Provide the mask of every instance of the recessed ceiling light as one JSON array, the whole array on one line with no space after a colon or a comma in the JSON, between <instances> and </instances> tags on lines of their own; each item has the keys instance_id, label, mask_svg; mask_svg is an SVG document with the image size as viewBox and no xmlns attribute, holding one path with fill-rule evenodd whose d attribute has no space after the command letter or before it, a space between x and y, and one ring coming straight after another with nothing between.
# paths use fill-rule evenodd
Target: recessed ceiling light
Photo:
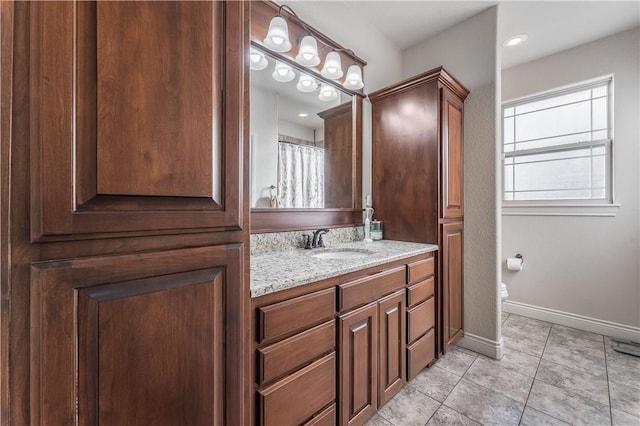
<instances>
[{"instance_id":1,"label":"recessed ceiling light","mask_svg":"<svg viewBox=\"0 0 640 426\"><path fill-rule=\"evenodd\" d=\"M307 117L308 117L308 113L299 113L298 116L302 118Z\"/></svg>"},{"instance_id":2,"label":"recessed ceiling light","mask_svg":"<svg viewBox=\"0 0 640 426\"><path fill-rule=\"evenodd\" d=\"M509 38L503 42L503 46L508 47L513 47L518 45L524 42L528 39L528 35L526 34L519 34L513 36Z\"/></svg>"}]
</instances>

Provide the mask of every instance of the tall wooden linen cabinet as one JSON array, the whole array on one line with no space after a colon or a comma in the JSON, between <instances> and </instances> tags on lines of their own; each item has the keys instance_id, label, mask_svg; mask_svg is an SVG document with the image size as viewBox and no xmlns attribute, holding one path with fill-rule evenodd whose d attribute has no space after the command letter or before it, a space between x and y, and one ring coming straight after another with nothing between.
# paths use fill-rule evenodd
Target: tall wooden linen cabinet
<instances>
[{"instance_id":1,"label":"tall wooden linen cabinet","mask_svg":"<svg viewBox=\"0 0 640 426\"><path fill-rule=\"evenodd\" d=\"M1 48L1 176L0 246L2 311L0 337L0 423L4 425L238 425L248 423L246 410L250 377L248 322L249 286L247 277L249 226L247 163L248 73L245 62L249 39L249 5L245 2L42 2L2 2Z\"/></svg>"},{"instance_id":2,"label":"tall wooden linen cabinet","mask_svg":"<svg viewBox=\"0 0 640 426\"><path fill-rule=\"evenodd\" d=\"M439 244L438 273L436 327L438 333L436 353L444 353L463 336L463 253L464 179L463 106L468 90L443 68L437 68L370 94L372 110L373 197L376 217L384 222L385 239Z\"/></svg>"}]
</instances>

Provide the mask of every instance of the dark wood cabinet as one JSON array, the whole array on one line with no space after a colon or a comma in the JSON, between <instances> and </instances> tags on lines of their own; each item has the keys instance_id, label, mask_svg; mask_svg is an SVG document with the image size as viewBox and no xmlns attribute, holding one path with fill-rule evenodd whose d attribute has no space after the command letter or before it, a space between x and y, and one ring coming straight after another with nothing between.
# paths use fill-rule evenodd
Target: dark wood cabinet
<instances>
[{"instance_id":1,"label":"dark wood cabinet","mask_svg":"<svg viewBox=\"0 0 640 426\"><path fill-rule=\"evenodd\" d=\"M363 424L374 415L378 407L378 391L377 386L378 364L378 304L373 302L340 317L339 352L340 377L339 392L340 410L339 417L342 426Z\"/></svg>"},{"instance_id":2,"label":"dark wood cabinet","mask_svg":"<svg viewBox=\"0 0 640 426\"><path fill-rule=\"evenodd\" d=\"M202 425L248 423L250 360L248 346L249 284L245 278L248 255L249 228L247 147L248 79L247 57L249 5L243 2L17 2L3 7L2 58L9 56L13 66L3 67L2 105L10 107L12 122L9 144L2 140L2 231L2 300L0 398L3 424ZM11 19L5 20L5 9L11 9Z\"/></svg>"},{"instance_id":3,"label":"dark wood cabinet","mask_svg":"<svg viewBox=\"0 0 640 426\"><path fill-rule=\"evenodd\" d=\"M442 109L442 140L441 144L442 154L441 191L442 197L441 204L442 208L441 217L446 219L453 218L459 218L463 217L464 197L464 177L463 110L463 101L450 90L446 88L441 88Z\"/></svg>"},{"instance_id":4,"label":"dark wood cabinet","mask_svg":"<svg viewBox=\"0 0 640 426\"><path fill-rule=\"evenodd\" d=\"M435 312L436 356L442 353L463 335L462 320L462 246L455 256L445 253L446 223L453 221L459 223L461 240L464 210L464 101L469 91L448 72L441 67L429 71L370 94L372 105L372 144L373 176L372 189L376 216L385 223L385 237L398 240L440 244L439 262L436 266ZM452 270L460 272L451 284ZM451 323L456 331L445 330ZM448 300L445 292L453 292Z\"/></svg>"},{"instance_id":5,"label":"dark wood cabinet","mask_svg":"<svg viewBox=\"0 0 640 426\"><path fill-rule=\"evenodd\" d=\"M352 103L348 102L317 114L324 120L324 139L325 171L324 177L325 193L325 208L351 208L354 204L353 182L355 177L355 170L353 162L353 110Z\"/></svg>"},{"instance_id":6,"label":"dark wood cabinet","mask_svg":"<svg viewBox=\"0 0 640 426\"><path fill-rule=\"evenodd\" d=\"M462 222L450 222L442 225L442 240L441 244L442 250L441 254L442 262L442 294L444 308L443 309L444 318L443 325L445 350L456 343L463 335L463 274L464 270L463 259L463 249L464 235Z\"/></svg>"},{"instance_id":7,"label":"dark wood cabinet","mask_svg":"<svg viewBox=\"0 0 640 426\"><path fill-rule=\"evenodd\" d=\"M382 407L406 384L405 365L405 307L405 290L403 289L381 299L378 303L379 335L379 360L378 383L378 406Z\"/></svg>"}]
</instances>

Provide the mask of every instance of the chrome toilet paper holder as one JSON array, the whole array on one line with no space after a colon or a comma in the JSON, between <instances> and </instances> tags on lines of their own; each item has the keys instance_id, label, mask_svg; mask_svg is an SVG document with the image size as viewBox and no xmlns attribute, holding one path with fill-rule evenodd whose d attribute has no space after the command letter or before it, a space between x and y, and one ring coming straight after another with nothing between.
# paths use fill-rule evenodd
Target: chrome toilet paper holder
<instances>
[{"instance_id":1,"label":"chrome toilet paper holder","mask_svg":"<svg viewBox=\"0 0 640 426\"><path fill-rule=\"evenodd\" d=\"M522 262L522 264L524 264L524 260L523 256L519 253L515 255L515 258L517 258L521 260Z\"/></svg>"}]
</instances>

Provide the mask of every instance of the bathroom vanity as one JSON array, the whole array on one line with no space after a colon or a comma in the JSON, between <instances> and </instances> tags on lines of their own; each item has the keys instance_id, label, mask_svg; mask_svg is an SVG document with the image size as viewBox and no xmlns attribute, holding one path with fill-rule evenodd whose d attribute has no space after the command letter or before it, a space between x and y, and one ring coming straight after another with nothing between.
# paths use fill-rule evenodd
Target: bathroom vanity
<instances>
[{"instance_id":1,"label":"bathroom vanity","mask_svg":"<svg viewBox=\"0 0 640 426\"><path fill-rule=\"evenodd\" d=\"M328 425L338 424L347 425L363 424L396 394L404 384L435 359L435 264L437 245L388 241L380 241L373 243L356 242L339 244L328 249L305 250L301 249L252 256L251 275L254 377L255 424L268 425L299 424Z\"/></svg>"}]
</instances>

